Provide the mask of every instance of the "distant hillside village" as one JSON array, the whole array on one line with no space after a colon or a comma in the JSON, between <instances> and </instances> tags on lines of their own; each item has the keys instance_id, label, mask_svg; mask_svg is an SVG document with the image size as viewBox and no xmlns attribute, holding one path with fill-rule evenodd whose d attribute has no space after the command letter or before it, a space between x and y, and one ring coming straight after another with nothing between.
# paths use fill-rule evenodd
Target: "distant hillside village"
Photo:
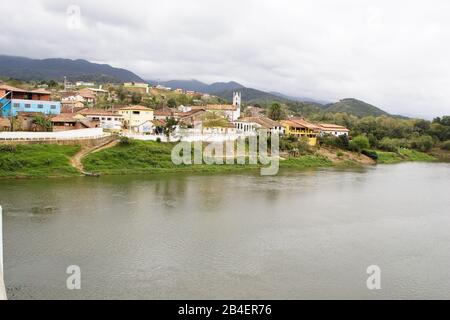
<instances>
[{"instance_id":1,"label":"distant hillside village","mask_svg":"<svg viewBox=\"0 0 450 320\"><path fill-rule=\"evenodd\" d=\"M323 135L348 136L349 130L342 126L331 123L312 123L302 118L288 115L284 117L268 117L267 110L255 105L243 105L240 91L233 92L233 100L230 104L218 97L209 94L158 85L151 86L147 83L129 82L121 85L113 84L97 85L93 83L80 81L59 83L53 82L49 83L21 84L20 88L0 81L0 131L21 132L55 132L99 128L103 131L125 135L136 139L170 141L171 136L176 138L182 130L185 135L194 137L213 136L230 139L257 134L259 130L264 129L268 132L302 139L312 146L316 145L318 137Z\"/></svg>"}]
</instances>

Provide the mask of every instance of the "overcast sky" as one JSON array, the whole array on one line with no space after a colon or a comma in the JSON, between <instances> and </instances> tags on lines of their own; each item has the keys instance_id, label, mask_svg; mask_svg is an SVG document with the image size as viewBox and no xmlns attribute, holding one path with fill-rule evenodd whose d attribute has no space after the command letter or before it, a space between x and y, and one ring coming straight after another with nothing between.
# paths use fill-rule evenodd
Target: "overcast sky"
<instances>
[{"instance_id":1,"label":"overcast sky","mask_svg":"<svg viewBox=\"0 0 450 320\"><path fill-rule=\"evenodd\" d=\"M126 1L42 0L0 1L0 10L6 18L0 19L0 53L38 58L60 57L73 59L80 58L126 68L146 79L196 79L207 82L234 80L250 87L331 101L349 97L354 97L376 105L392 113L429 118L450 113L450 1L444 0L425 1L351 0L330 1L268 0L210 0L168 1L130 0ZM72 9L67 15L69 5L77 5L82 13L79 26Z\"/></svg>"}]
</instances>

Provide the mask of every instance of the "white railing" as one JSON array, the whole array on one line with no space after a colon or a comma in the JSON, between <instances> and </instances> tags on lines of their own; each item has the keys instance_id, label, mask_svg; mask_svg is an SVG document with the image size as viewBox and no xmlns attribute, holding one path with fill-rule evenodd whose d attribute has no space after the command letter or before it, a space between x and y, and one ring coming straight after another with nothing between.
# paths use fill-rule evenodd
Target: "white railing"
<instances>
[{"instance_id":1,"label":"white railing","mask_svg":"<svg viewBox=\"0 0 450 320\"><path fill-rule=\"evenodd\" d=\"M109 133L105 133L102 128L92 128L90 129L84 129L64 131L54 132L0 132L0 141L41 141L64 140L79 140L96 139L108 136L111 134Z\"/></svg>"},{"instance_id":2,"label":"white railing","mask_svg":"<svg viewBox=\"0 0 450 320\"><path fill-rule=\"evenodd\" d=\"M0 300L5 300L7 299L5 285L4 286L3 267L3 238L2 219L2 208L0 205Z\"/></svg>"},{"instance_id":3,"label":"white railing","mask_svg":"<svg viewBox=\"0 0 450 320\"><path fill-rule=\"evenodd\" d=\"M179 134L175 133L170 136L169 141L174 142L182 141L189 142L201 141L206 142L215 142L234 141L240 138L244 138L247 137L256 135L254 134L236 134L214 133L205 133L203 134L199 133ZM168 142L167 136L163 135L148 135L129 133L124 132L122 135L133 139L147 141L155 141L159 138L163 142Z\"/></svg>"}]
</instances>

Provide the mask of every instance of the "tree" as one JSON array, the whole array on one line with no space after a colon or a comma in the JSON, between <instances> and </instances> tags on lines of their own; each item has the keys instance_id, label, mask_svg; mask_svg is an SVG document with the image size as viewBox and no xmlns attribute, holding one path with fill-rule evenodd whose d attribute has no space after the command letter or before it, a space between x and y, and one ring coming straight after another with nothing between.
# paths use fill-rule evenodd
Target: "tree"
<instances>
[{"instance_id":1,"label":"tree","mask_svg":"<svg viewBox=\"0 0 450 320\"><path fill-rule=\"evenodd\" d=\"M268 111L268 117L273 120L278 121L276 120L281 120L284 116L284 112L280 104L276 103L273 103L270 107Z\"/></svg>"},{"instance_id":2,"label":"tree","mask_svg":"<svg viewBox=\"0 0 450 320\"><path fill-rule=\"evenodd\" d=\"M52 129L52 121L47 118L43 116L39 115L35 115L33 118L33 123L39 126L45 130L47 131L51 131Z\"/></svg>"},{"instance_id":3,"label":"tree","mask_svg":"<svg viewBox=\"0 0 450 320\"><path fill-rule=\"evenodd\" d=\"M131 101L133 104L137 104L141 103L142 99L142 95L141 94L137 92L133 92L132 94Z\"/></svg>"},{"instance_id":4,"label":"tree","mask_svg":"<svg viewBox=\"0 0 450 320\"><path fill-rule=\"evenodd\" d=\"M349 148L353 151L361 152L362 150L370 148L370 145L369 140L366 136L362 135L359 135L352 139L349 144Z\"/></svg>"},{"instance_id":5,"label":"tree","mask_svg":"<svg viewBox=\"0 0 450 320\"><path fill-rule=\"evenodd\" d=\"M177 105L177 103L175 99L174 98L170 98L167 102L167 106L170 108L175 108Z\"/></svg>"},{"instance_id":6,"label":"tree","mask_svg":"<svg viewBox=\"0 0 450 320\"><path fill-rule=\"evenodd\" d=\"M164 127L164 132L168 138L170 135L175 129L178 124L178 121L172 117L171 117L167 119L165 129Z\"/></svg>"}]
</instances>

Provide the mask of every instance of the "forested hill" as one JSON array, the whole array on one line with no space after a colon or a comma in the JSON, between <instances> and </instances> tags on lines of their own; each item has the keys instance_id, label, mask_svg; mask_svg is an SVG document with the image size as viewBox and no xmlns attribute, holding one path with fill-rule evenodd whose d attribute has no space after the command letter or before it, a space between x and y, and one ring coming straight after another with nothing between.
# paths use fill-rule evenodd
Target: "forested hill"
<instances>
[{"instance_id":1,"label":"forested hill","mask_svg":"<svg viewBox=\"0 0 450 320\"><path fill-rule=\"evenodd\" d=\"M326 105L324 107L324 111L326 112L341 113L345 113L353 115L360 117L369 116L374 116L389 115L388 113L381 109L377 107L362 101L352 98L347 98L335 103Z\"/></svg>"},{"instance_id":2,"label":"forested hill","mask_svg":"<svg viewBox=\"0 0 450 320\"><path fill-rule=\"evenodd\" d=\"M40 80L49 80L62 81L65 75L70 80L105 82L122 82L137 81L144 82L144 80L132 72L125 69L117 68L111 66L107 64L99 64L80 59L75 60L55 58L56 59L44 59L42 60L13 56L0 55L0 76L13 78L27 81Z\"/></svg>"}]
</instances>

